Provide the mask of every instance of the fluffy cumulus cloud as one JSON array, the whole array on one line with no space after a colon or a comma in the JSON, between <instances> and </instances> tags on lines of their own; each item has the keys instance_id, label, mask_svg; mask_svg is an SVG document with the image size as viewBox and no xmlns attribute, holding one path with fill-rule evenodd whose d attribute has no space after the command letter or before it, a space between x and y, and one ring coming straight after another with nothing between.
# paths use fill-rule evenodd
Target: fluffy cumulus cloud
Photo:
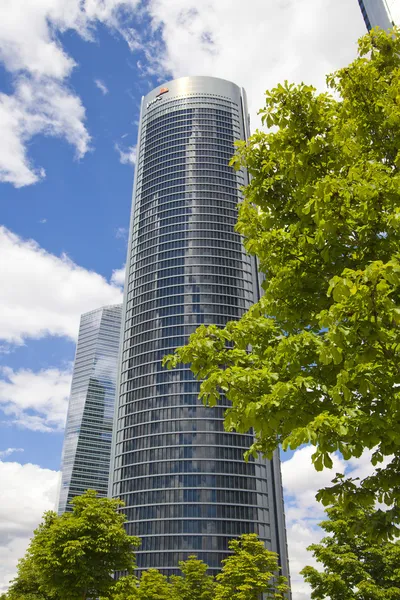
<instances>
[{"instance_id":1,"label":"fluffy cumulus cloud","mask_svg":"<svg viewBox=\"0 0 400 600\"><path fill-rule=\"evenodd\" d=\"M324 487L328 487L336 473L345 473L353 477L362 479L373 472L371 461L372 451L367 451L358 459L352 459L345 461L338 455L333 456L333 468L317 472L312 465L311 456L314 450L310 445L296 451L290 459L282 463L282 474L285 497L285 509L293 600L310 600L310 587L304 581L299 573L304 566L309 565L319 567L307 548L310 544L318 543L323 536L323 532L317 525L326 517L322 505L316 501L315 497L318 490ZM389 458L383 465L388 464Z\"/></svg>"},{"instance_id":2,"label":"fluffy cumulus cloud","mask_svg":"<svg viewBox=\"0 0 400 600\"><path fill-rule=\"evenodd\" d=\"M43 432L62 431L64 427L67 411L71 380L71 369L61 370L56 368L43 370L36 372L26 369L14 370L3 366L0 370L0 408L6 417L6 423L15 425L22 428ZM5 452L18 450L11 448Z\"/></svg>"},{"instance_id":3,"label":"fluffy cumulus cloud","mask_svg":"<svg viewBox=\"0 0 400 600\"><path fill-rule=\"evenodd\" d=\"M122 164L126 164L135 165L137 160L137 147L136 145L125 148L121 148L120 144L115 144L115 149L119 155L119 159Z\"/></svg>"},{"instance_id":4,"label":"fluffy cumulus cloud","mask_svg":"<svg viewBox=\"0 0 400 600\"><path fill-rule=\"evenodd\" d=\"M111 282L115 284L116 285L123 287L125 282L125 275L126 269L125 265L121 268L113 271L112 273Z\"/></svg>"},{"instance_id":5,"label":"fluffy cumulus cloud","mask_svg":"<svg viewBox=\"0 0 400 600\"><path fill-rule=\"evenodd\" d=\"M83 156L90 148L90 136L85 125L85 111L81 101L68 85L68 79L76 64L74 59L65 52L57 36L68 30L73 30L89 42L94 39L96 24L102 23L113 29L119 29L119 14L128 11L133 12L139 0L42 0L38 2L26 2L22 0L4 0L0 5L0 60L13 76L16 88L12 94L0 94L0 127L2 131L0 142L0 181L8 182L18 187L34 183L45 176L44 169L31 164L27 151L27 144L32 137L39 134L61 137L67 140L75 148L77 157Z\"/></svg>"},{"instance_id":6,"label":"fluffy cumulus cloud","mask_svg":"<svg viewBox=\"0 0 400 600\"><path fill-rule=\"evenodd\" d=\"M100 275L77 265L65 255L59 257L44 251L35 241L22 239L5 228L0 226L0 279L2 283L0 290L0 339L10 342L21 343L27 338L40 338L46 335L57 335L75 339L78 332L80 314L100 306L120 303L122 299L120 287L109 283Z\"/></svg>"},{"instance_id":7,"label":"fluffy cumulus cloud","mask_svg":"<svg viewBox=\"0 0 400 600\"><path fill-rule=\"evenodd\" d=\"M365 27L357 1L339 0L254 0L246 5L245 11L240 0L227 0L196 2L192 0L151 0L149 6L154 28L159 27L166 48L157 57L165 69L173 73L174 77L189 75L209 75L229 79L246 88L248 96L253 125L257 125L256 113L263 104L263 95L265 90L284 80L310 83L321 89L325 86L325 75L355 58L357 38L366 33Z\"/></svg>"},{"instance_id":8,"label":"fluffy cumulus cloud","mask_svg":"<svg viewBox=\"0 0 400 600\"><path fill-rule=\"evenodd\" d=\"M0 460L0 479L1 483L0 492L0 593L7 590L10 581L15 575L17 561L24 555L33 531L39 523L42 515L46 510L54 510L56 500L59 477L58 472L42 468L36 465L30 464L23 465L16 462L4 462Z\"/></svg>"},{"instance_id":9,"label":"fluffy cumulus cloud","mask_svg":"<svg viewBox=\"0 0 400 600\"><path fill-rule=\"evenodd\" d=\"M366 32L357 1L343 0L253 0L244 10L240 0L227 0L196 2L192 0L84 0L44 0L28 3L23 0L4 0L0 5L0 59L8 71L14 75L15 90L12 95L0 94L0 124L3 133L0 142L0 180L21 186L34 183L46 175L44 169L31 164L26 145L34 135L41 134L62 137L75 147L77 156L83 156L90 146L90 136L85 126L85 111L81 101L68 86L68 79L77 63L63 48L58 36L68 30L72 30L89 42L95 40L97 24L101 23L124 38L132 51L141 50L145 58L137 62L141 74L170 74L174 77L197 74L206 74L233 80L247 89L253 122L257 125L256 112L263 103L263 94L266 89L285 79L309 82L323 88L325 74L345 64L355 56L356 38ZM143 13L150 17L151 26L148 31L135 30L134 19L137 10L143 28ZM120 150L121 162L134 162L136 156L134 148ZM97 85L105 93L106 87L98 80Z\"/></svg>"}]
</instances>

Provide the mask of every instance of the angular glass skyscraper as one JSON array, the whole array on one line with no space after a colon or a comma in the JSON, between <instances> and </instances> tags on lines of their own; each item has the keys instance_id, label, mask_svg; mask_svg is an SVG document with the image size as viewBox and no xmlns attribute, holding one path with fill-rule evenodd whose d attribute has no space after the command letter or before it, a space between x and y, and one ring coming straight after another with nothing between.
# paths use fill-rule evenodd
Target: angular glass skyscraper
<instances>
[{"instance_id":1,"label":"angular glass skyscraper","mask_svg":"<svg viewBox=\"0 0 400 600\"><path fill-rule=\"evenodd\" d=\"M363 17L368 31L374 27L378 26L386 30L391 29L393 25L390 17L388 8L385 0L358 0Z\"/></svg>"},{"instance_id":2,"label":"angular glass skyscraper","mask_svg":"<svg viewBox=\"0 0 400 600\"><path fill-rule=\"evenodd\" d=\"M113 447L113 470L110 494L125 501L128 533L140 536L142 544L136 556L139 569L155 567L167 574L173 573L181 560L194 553L216 572L227 555L229 540L247 532L256 532L273 549L279 552L284 573L288 573L282 492L279 459L243 461L243 454L252 442L252 436L224 432L223 421L225 402L216 408L206 408L197 400L199 385L187 366L168 372L161 364L163 356L186 343L190 334L201 324L216 324L222 327L230 320L238 319L259 296L259 288L255 260L245 254L240 237L234 230L241 186L247 183L246 171L235 172L228 164L234 150L234 142L248 135L248 122L245 92L233 83L209 77L187 77L172 81L149 93L142 101L123 312L122 341Z\"/></svg>"},{"instance_id":3,"label":"angular glass skyscraper","mask_svg":"<svg viewBox=\"0 0 400 600\"><path fill-rule=\"evenodd\" d=\"M61 481L58 509L59 514L72 509L68 505L69 501L89 488L97 490L100 496L107 496L108 480L110 464L111 443L121 319L122 304L105 307L83 314L81 318L73 374L62 456Z\"/></svg>"}]
</instances>

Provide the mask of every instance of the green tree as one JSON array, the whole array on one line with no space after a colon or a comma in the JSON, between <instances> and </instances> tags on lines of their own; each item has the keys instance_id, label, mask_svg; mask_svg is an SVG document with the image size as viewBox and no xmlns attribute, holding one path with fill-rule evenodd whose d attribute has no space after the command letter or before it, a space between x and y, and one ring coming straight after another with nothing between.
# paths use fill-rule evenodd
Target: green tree
<instances>
[{"instance_id":1,"label":"green tree","mask_svg":"<svg viewBox=\"0 0 400 600\"><path fill-rule=\"evenodd\" d=\"M35 566L31 556L28 555L19 560L17 568L18 572L18 576L12 581L8 593L7 600L19 600L23 598L26 600L49 600L50 596L46 595L40 588L41 583L40 582L39 572ZM51 597L55 599L56 595Z\"/></svg>"},{"instance_id":2,"label":"green tree","mask_svg":"<svg viewBox=\"0 0 400 600\"><path fill-rule=\"evenodd\" d=\"M349 516L342 508L335 506L327 509L328 519L319 525L329 534L320 543L311 545L308 549L313 552L314 557L324 565L323 573L310 566L303 569L302 573L305 579L313 587L311 596L313 600L400 600L400 541L392 542L372 543L365 534L364 522L374 516L374 511L371 506L357 509L353 515Z\"/></svg>"},{"instance_id":3,"label":"green tree","mask_svg":"<svg viewBox=\"0 0 400 600\"><path fill-rule=\"evenodd\" d=\"M247 534L238 539L229 542L229 548L234 554L223 560L223 566L221 571L216 577L217 583L214 598L216 600L259 600L263 593L265 598L278 600L283 598L288 589L286 578L278 575L279 569L278 565L277 554L266 549L256 534Z\"/></svg>"},{"instance_id":4,"label":"green tree","mask_svg":"<svg viewBox=\"0 0 400 600\"><path fill-rule=\"evenodd\" d=\"M72 500L73 511L58 517L53 511L45 513L43 521L35 531L26 555L19 565L17 577L11 589L16 590L25 577L26 567L30 570L38 585L38 591L45 596L67 600L83 600L107 595L115 583L112 575L113 571L133 571L135 567L134 548L140 544L137 538L127 535L123 526L126 516L117 510L124 504L120 501L97 497L96 491L90 490Z\"/></svg>"},{"instance_id":5,"label":"green tree","mask_svg":"<svg viewBox=\"0 0 400 600\"><path fill-rule=\"evenodd\" d=\"M139 600L172 600L172 586L168 581L167 577L155 569L149 569L143 572L140 578L139 587L139 594L138 596Z\"/></svg>"},{"instance_id":6,"label":"green tree","mask_svg":"<svg viewBox=\"0 0 400 600\"><path fill-rule=\"evenodd\" d=\"M200 398L214 406L223 392L232 403L225 416L226 429L245 433L252 427L256 438L252 450L270 456L281 443L284 450L306 443L314 444L313 464L317 470L332 466L332 453L339 450L345 459L359 457L365 449L374 449L372 461L375 466L387 455L393 459L385 469L379 468L359 486L352 480L337 479L334 486L320 492L318 497L328 506L335 498L343 502L348 509L375 498L391 507L378 513L371 523L379 522L379 535L394 535L400 519L400 196L400 34L397 28L391 35L377 29L360 39L358 59L326 79L334 93L317 94L312 86L285 83L266 93L266 106L261 112L263 122L274 130L266 133L258 130L247 142L239 143L232 165L237 169L246 167L252 178L239 209L238 229L249 253L256 255L265 278L263 298L237 322L231 322L224 328L202 326L191 336L189 344L164 360L169 367L188 362L196 376L202 380Z\"/></svg>"},{"instance_id":7,"label":"green tree","mask_svg":"<svg viewBox=\"0 0 400 600\"><path fill-rule=\"evenodd\" d=\"M213 600L215 584L214 577L207 575L208 566L202 561L195 556L189 556L188 560L179 562L179 567L183 576L171 576L170 579L173 589L173 600Z\"/></svg>"},{"instance_id":8,"label":"green tree","mask_svg":"<svg viewBox=\"0 0 400 600\"><path fill-rule=\"evenodd\" d=\"M113 600L139 600L139 589L138 591L139 582L137 577L133 575L128 575L119 578L114 585L108 598L103 598L100 600L109 600L110 597Z\"/></svg>"}]
</instances>

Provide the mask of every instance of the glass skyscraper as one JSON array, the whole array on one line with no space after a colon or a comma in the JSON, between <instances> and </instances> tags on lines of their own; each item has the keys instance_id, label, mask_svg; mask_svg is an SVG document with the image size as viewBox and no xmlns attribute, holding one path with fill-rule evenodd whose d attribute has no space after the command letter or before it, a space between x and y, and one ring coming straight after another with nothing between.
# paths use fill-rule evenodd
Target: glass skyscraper
<instances>
[{"instance_id":1,"label":"glass skyscraper","mask_svg":"<svg viewBox=\"0 0 400 600\"><path fill-rule=\"evenodd\" d=\"M368 31L374 27L378 26L386 30L392 28L392 24L388 9L385 0L358 0L363 17Z\"/></svg>"},{"instance_id":2,"label":"glass skyscraper","mask_svg":"<svg viewBox=\"0 0 400 600\"><path fill-rule=\"evenodd\" d=\"M259 297L259 286L255 260L245 253L240 237L234 230L241 187L248 182L245 170L236 173L228 164L234 150L234 142L248 136L248 117L245 92L226 80L200 76L180 78L150 92L142 101L124 300L119 377L115 419L110 494L125 501L128 532L139 536L143 542L136 556L139 570L154 567L169 575L176 571L179 561L194 553L209 565L211 572L217 572L228 553L228 541L246 532L256 532L268 546L279 553L284 574L288 573L283 503L279 458L244 461L243 454L252 442L252 434L225 433L223 423L225 400L217 408L206 408L198 400L199 385L186 365L171 371L162 368L162 357L186 343L190 334L201 324L216 324L222 327L230 320L238 319Z\"/></svg>"},{"instance_id":3,"label":"glass skyscraper","mask_svg":"<svg viewBox=\"0 0 400 600\"><path fill-rule=\"evenodd\" d=\"M61 480L58 509L59 514L72 509L68 504L73 497L80 495L89 488L97 490L100 496L107 496L113 420L122 305L116 305L105 307L83 314L81 318L71 388L62 457Z\"/></svg>"}]
</instances>

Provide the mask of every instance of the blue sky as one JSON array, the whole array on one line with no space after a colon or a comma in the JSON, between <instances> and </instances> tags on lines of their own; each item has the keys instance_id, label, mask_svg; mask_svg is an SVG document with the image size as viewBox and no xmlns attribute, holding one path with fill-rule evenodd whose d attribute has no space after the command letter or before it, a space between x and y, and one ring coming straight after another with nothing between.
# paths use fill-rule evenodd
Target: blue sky
<instances>
[{"instance_id":1,"label":"blue sky","mask_svg":"<svg viewBox=\"0 0 400 600\"><path fill-rule=\"evenodd\" d=\"M282 80L305 81L323 89L325 74L350 62L356 54L356 39L366 31L356 0L250 0L244 10L241 0L195 1L182 0L3 0L0 7L0 248L0 458L0 476L7 489L0 492L0 591L14 574L16 561L23 553L42 512L54 503L75 343L81 313L120 300L133 179L133 166L141 96L163 81L183 75L204 74L228 78L246 87L254 130L265 90ZM291 474L310 461L305 449L288 460L284 472L288 506L289 549L292 553L292 574L303 559L305 546L316 539L312 494L322 481L307 470L310 482L306 492ZM308 597L300 581L295 591L295 600Z\"/></svg>"}]
</instances>

